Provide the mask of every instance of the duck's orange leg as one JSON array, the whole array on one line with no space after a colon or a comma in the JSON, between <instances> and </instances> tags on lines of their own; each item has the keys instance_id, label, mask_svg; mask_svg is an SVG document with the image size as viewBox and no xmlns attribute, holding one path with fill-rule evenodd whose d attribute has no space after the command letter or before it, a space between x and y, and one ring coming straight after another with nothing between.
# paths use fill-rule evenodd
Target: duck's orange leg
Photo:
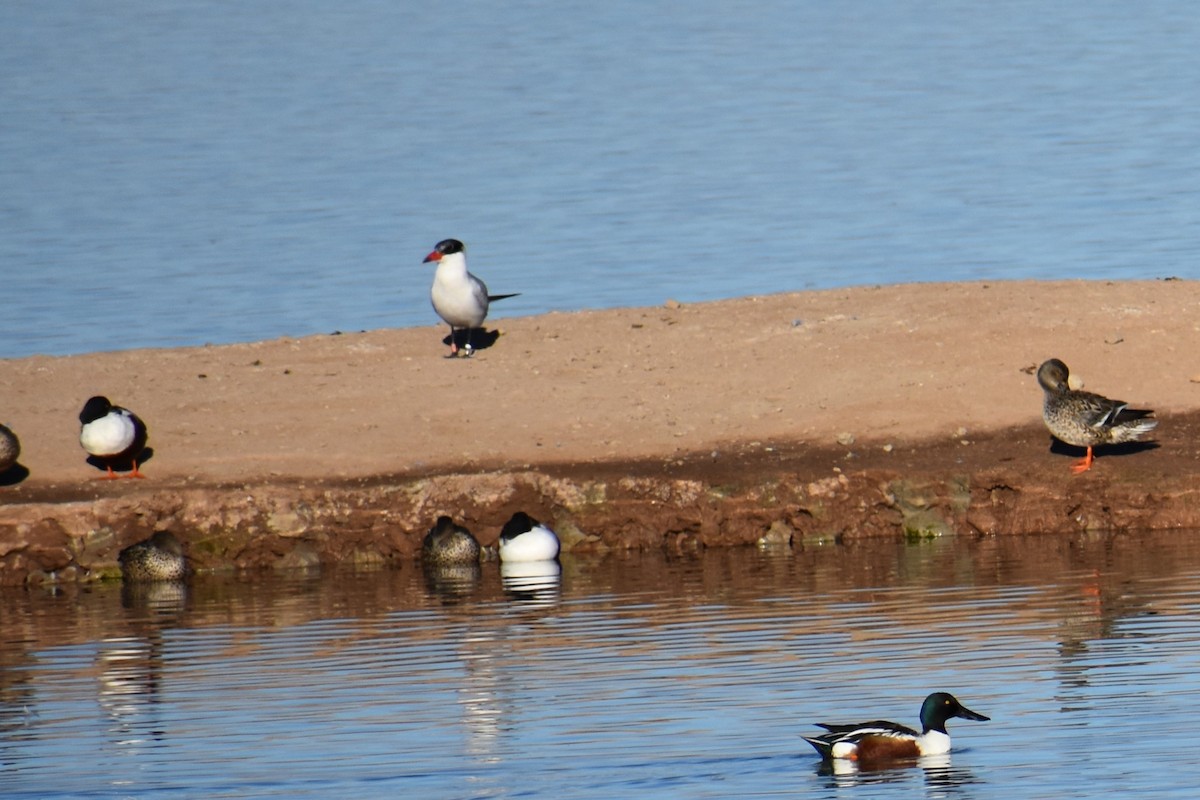
<instances>
[{"instance_id":1,"label":"duck's orange leg","mask_svg":"<svg viewBox=\"0 0 1200 800\"><path fill-rule=\"evenodd\" d=\"M117 475L112 468L111 464L106 464L106 474L98 477L97 479L102 480L107 480L118 479L120 476Z\"/></svg>"},{"instance_id":2,"label":"duck's orange leg","mask_svg":"<svg viewBox=\"0 0 1200 800\"><path fill-rule=\"evenodd\" d=\"M135 459L132 463L132 469L131 473L127 477L129 478L144 479L146 476L139 471L138 466Z\"/></svg>"},{"instance_id":3,"label":"duck's orange leg","mask_svg":"<svg viewBox=\"0 0 1200 800\"><path fill-rule=\"evenodd\" d=\"M1085 458L1073 465L1071 469L1074 474L1078 474L1083 472L1089 470L1094 460L1092 447L1088 446Z\"/></svg>"}]
</instances>

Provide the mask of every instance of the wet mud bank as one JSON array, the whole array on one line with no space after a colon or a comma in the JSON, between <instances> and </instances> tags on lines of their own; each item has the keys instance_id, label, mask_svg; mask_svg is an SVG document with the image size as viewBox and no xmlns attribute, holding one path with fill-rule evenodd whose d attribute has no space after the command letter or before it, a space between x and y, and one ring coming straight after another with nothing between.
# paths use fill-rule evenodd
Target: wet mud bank
<instances>
[{"instance_id":1,"label":"wet mud bank","mask_svg":"<svg viewBox=\"0 0 1200 800\"><path fill-rule=\"evenodd\" d=\"M422 538L438 514L449 514L468 526L485 546L494 543L506 518L522 509L556 527L567 553L662 549L670 552L717 547L762 545L797 549L861 540L1200 527L1200 464L1193 442L1200 441L1200 414L1164 419L1162 438L1152 445L1102 453L1091 472L1076 476L1068 471L1076 452L1052 444L1041 426L907 444L870 442L824 447L753 442L664 459L586 463L550 463L514 470L491 464L472 471L400 474L339 481L284 479L219 484L143 481L93 481L86 485L29 487L5 497L0 510L0 584L115 578L119 550L160 530L172 530L183 542L192 566L199 571L286 569L358 564L375 565L416 558Z\"/></svg>"}]
</instances>

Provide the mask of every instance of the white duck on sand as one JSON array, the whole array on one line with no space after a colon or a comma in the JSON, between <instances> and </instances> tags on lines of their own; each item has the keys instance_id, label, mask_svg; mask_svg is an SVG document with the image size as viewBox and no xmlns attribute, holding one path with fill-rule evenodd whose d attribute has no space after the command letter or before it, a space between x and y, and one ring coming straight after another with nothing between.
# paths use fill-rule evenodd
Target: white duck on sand
<instances>
[{"instance_id":1,"label":"white duck on sand","mask_svg":"<svg viewBox=\"0 0 1200 800\"><path fill-rule=\"evenodd\" d=\"M431 291L432 304L436 312L451 328L450 357L459 355L458 331L466 330L466 340L462 355L470 357L475 349L472 340L474 331L482 326L491 302L515 296L518 294L489 295L486 284L467 270L464 243L455 239L446 239L439 242L425 258L423 263L436 262L437 266Z\"/></svg>"},{"instance_id":2,"label":"white duck on sand","mask_svg":"<svg viewBox=\"0 0 1200 800\"><path fill-rule=\"evenodd\" d=\"M79 416L81 424L80 443L86 452L100 460L106 467L106 478L118 478L113 467L127 461L133 465L128 478L144 478L138 467L138 460L145 448L148 438L148 431L143 421L130 410L113 404L105 396L94 396L87 401Z\"/></svg>"}]
</instances>

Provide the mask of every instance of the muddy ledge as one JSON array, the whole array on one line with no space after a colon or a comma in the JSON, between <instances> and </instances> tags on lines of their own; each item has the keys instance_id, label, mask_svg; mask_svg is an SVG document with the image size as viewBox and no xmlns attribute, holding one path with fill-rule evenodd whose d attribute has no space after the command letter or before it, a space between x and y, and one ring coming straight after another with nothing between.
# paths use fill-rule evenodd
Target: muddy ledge
<instances>
[{"instance_id":1,"label":"muddy ledge","mask_svg":"<svg viewBox=\"0 0 1200 800\"><path fill-rule=\"evenodd\" d=\"M653 549L681 550L759 544L798 548L855 540L1199 527L1194 454L1160 445L1101 457L1091 472L1073 477L1066 452L1053 452L1038 425L1019 430L908 446L873 443L821 448L800 444L767 446L757 443L651 461L543 465L533 469L396 475L344 481L268 481L218 485L157 485L153 480L100 482L70 488L46 487L20 492L0 508L0 584L115 578L118 551L163 528L179 534L197 571L305 568L343 564L376 565L416 557L422 537L437 514L449 513L469 526L485 546L494 543L503 522L516 510L525 510L555 526L567 552ZM1196 414L1172 420L1173 437L1185 441L1200 429Z\"/></svg>"}]
</instances>

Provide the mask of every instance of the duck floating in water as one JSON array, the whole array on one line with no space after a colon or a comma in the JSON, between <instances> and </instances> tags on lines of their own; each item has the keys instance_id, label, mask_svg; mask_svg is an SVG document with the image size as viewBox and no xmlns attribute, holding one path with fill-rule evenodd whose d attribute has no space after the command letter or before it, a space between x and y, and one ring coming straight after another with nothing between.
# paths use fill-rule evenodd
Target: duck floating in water
<instances>
[{"instance_id":1,"label":"duck floating in water","mask_svg":"<svg viewBox=\"0 0 1200 800\"><path fill-rule=\"evenodd\" d=\"M473 331L481 327L486 317L491 302L516 296L515 294L489 295L486 284L467 270L464 243L455 239L446 239L437 243L433 251L425 257L424 263L437 262L437 267L431 291L431 299L435 312L451 327L450 357L458 356L457 331L466 330L466 342L462 352L467 358L474 354L472 339Z\"/></svg>"},{"instance_id":2,"label":"duck floating in water","mask_svg":"<svg viewBox=\"0 0 1200 800\"><path fill-rule=\"evenodd\" d=\"M920 712L922 729L920 733L904 725L880 720L856 724L817 724L829 733L803 738L813 746L824 759L847 759L861 762L882 761L948 753L951 747L951 740L946 728L946 721L955 717L978 721L989 721L988 717L965 708L949 693L935 692L925 699Z\"/></svg>"},{"instance_id":3,"label":"duck floating in water","mask_svg":"<svg viewBox=\"0 0 1200 800\"><path fill-rule=\"evenodd\" d=\"M118 558L124 580L134 582L167 581L178 581L186 578L187 568L182 546L178 538L168 531L159 531L147 539L129 546L120 551Z\"/></svg>"},{"instance_id":4,"label":"duck floating in water","mask_svg":"<svg viewBox=\"0 0 1200 800\"><path fill-rule=\"evenodd\" d=\"M0 474L7 472L16 462L20 454L20 442L11 429L0 423Z\"/></svg>"},{"instance_id":5,"label":"duck floating in water","mask_svg":"<svg viewBox=\"0 0 1200 800\"><path fill-rule=\"evenodd\" d=\"M450 516L441 515L423 540L421 554L423 562L433 565L444 565L478 563L480 557L481 549L478 542L468 529L455 523Z\"/></svg>"},{"instance_id":6,"label":"duck floating in water","mask_svg":"<svg viewBox=\"0 0 1200 800\"><path fill-rule=\"evenodd\" d=\"M133 463L129 478L145 478L139 470L137 461L145 448L148 438L148 431L143 421L130 410L113 404L105 396L94 396L87 401L79 416L81 424L80 442L85 451L103 462L107 469L106 478L118 478L112 467L127 460Z\"/></svg>"},{"instance_id":7,"label":"duck floating in water","mask_svg":"<svg viewBox=\"0 0 1200 800\"><path fill-rule=\"evenodd\" d=\"M558 537L552 530L524 512L517 512L502 528L499 541L499 557L502 562L519 562L548 561L557 558L560 550L560 543Z\"/></svg>"},{"instance_id":8,"label":"duck floating in water","mask_svg":"<svg viewBox=\"0 0 1200 800\"><path fill-rule=\"evenodd\" d=\"M1044 391L1043 418L1050 433L1064 443L1087 448L1086 457L1072 466L1072 472L1077 474L1089 470L1094 460L1092 447L1138 440L1157 426L1157 420L1147 418L1155 412L1145 409L1130 409L1125 402L1088 392L1069 389L1069 369L1060 359L1050 359L1041 364L1037 373L1038 382Z\"/></svg>"}]
</instances>

